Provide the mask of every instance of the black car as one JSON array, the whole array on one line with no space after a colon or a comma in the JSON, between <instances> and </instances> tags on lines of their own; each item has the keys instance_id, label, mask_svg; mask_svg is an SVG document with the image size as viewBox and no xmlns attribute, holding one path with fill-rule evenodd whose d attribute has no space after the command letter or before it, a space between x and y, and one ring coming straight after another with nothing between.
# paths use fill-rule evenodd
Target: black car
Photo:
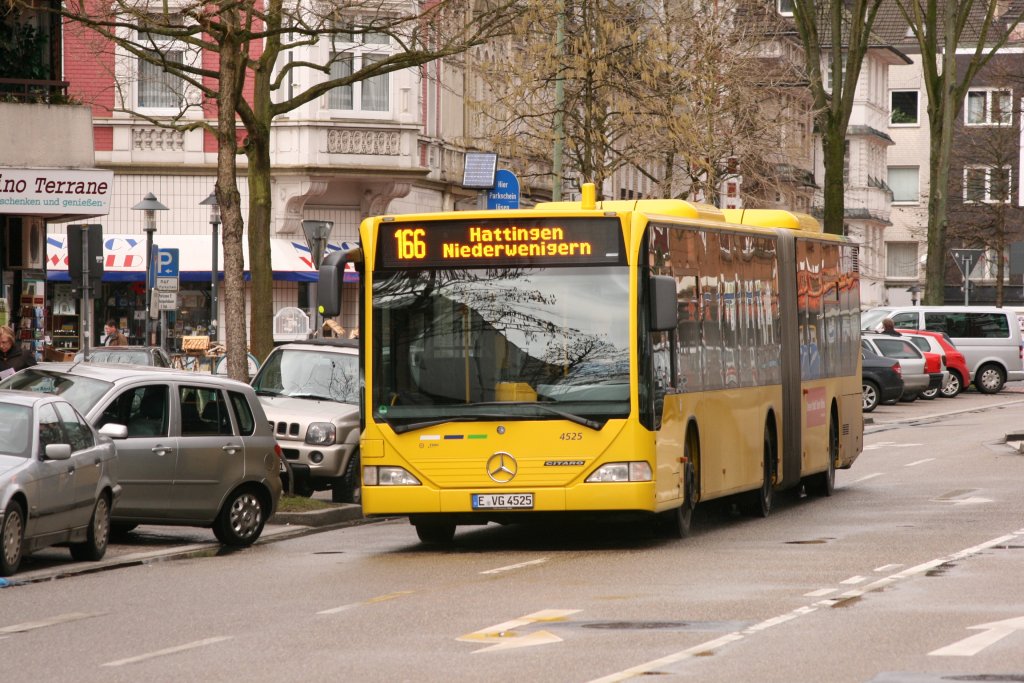
<instances>
[{"instance_id":1,"label":"black car","mask_svg":"<svg viewBox=\"0 0 1024 683\"><path fill-rule=\"evenodd\" d=\"M871 412L881 403L898 400L902 394L904 387L901 368L899 361L878 355L866 349L862 349L862 406L863 412Z\"/></svg>"}]
</instances>

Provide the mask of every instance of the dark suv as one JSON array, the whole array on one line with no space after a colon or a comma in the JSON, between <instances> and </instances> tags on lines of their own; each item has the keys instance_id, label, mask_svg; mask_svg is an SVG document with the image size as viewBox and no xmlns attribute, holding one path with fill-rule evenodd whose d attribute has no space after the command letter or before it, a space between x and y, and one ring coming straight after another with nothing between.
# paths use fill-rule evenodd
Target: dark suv
<instances>
[{"instance_id":1,"label":"dark suv","mask_svg":"<svg viewBox=\"0 0 1024 683\"><path fill-rule=\"evenodd\" d=\"M871 412L881 403L898 400L902 395L904 388L900 363L896 360L878 355L867 349L862 349L862 404L863 412Z\"/></svg>"}]
</instances>

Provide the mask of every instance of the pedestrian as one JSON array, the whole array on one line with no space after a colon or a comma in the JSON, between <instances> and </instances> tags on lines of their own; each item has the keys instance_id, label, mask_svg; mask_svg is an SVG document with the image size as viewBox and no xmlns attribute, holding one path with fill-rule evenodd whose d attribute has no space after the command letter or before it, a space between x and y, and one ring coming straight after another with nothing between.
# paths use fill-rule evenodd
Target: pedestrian
<instances>
[{"instance_id":1,"label":"pedestrian","mask_svg":"<svg viewBox=\"0 0 1024 683\"><path fill-rule=\"evenodd\" d=\"M18 345L13 329L8 326L0 326L0 376L5 376L36 364L33 353L22 348Z\"/></svg>"},{"instance_id":2,"label":"pedestrian","mask_svg":"<svg viewBox=\"0 0 1024 683\"><path fill-rule=\"evenodd\" d=\"M104 327L105 335L104 346L128 346L128 341L124 334L119 330L115 321L112 319L106 322Z\"/></svg>"},{"instance_id":3,"label":"pedestrian","mask_svg":"<svg viewBox=\"0 0 1024 683\"><path fill-rule=\"evenodd\" d=\"M894 322L891 318L885 318L882 322L882 334L893 336L902 336L900 332L895 329Z\"/></svg>"}]
</instances>

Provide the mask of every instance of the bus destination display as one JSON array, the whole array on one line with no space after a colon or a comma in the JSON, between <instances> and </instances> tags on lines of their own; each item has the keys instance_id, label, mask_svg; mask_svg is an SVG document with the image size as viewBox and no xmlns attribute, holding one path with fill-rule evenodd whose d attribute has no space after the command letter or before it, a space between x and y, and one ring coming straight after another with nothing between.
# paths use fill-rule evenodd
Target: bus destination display
<instances>
[{"instance_id":1,"label":"bus destination display","mask_svg":"<svg viewBox=\"0 0 1024 683\"><path fill-rule=\"evenodd\" d=\"M387 268L430 267L474 267L543 265L625 264L621 227L616 218L570 218L560 219L544 218L430 221L379 224L378 267Z\"/></svg>"}]
</instances>

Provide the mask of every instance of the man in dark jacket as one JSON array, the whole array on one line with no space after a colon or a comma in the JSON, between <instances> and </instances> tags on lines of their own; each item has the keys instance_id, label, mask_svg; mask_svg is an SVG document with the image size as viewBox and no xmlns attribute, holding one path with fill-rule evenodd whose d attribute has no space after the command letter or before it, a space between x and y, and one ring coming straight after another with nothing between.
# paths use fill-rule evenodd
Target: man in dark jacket
<instances>
[{"instance_id":1,"label":"man in dark jacket","mask_svg":"<svg viewBox=\"0 0 1024 683\"><path fill-rule=\"evenodd\" d=\"M894 321L890 318L885 318L882 322L883 327L882 334L893 336L902 336L900 332L896 329L894 325Z\"/></svg>"},{"instance_id":2,"label":"man in dark jacket","mask_svg":"<svg viewBox=\"0 0 1024 683\"><path fill-rule=\"evenodd\" d=\"M13 330L7 326L1 326L0 331L0 373L9 370L17 371L36 364L34 356L31 351L23 350L17 342Z\"/></svg>"}]
</instances>

